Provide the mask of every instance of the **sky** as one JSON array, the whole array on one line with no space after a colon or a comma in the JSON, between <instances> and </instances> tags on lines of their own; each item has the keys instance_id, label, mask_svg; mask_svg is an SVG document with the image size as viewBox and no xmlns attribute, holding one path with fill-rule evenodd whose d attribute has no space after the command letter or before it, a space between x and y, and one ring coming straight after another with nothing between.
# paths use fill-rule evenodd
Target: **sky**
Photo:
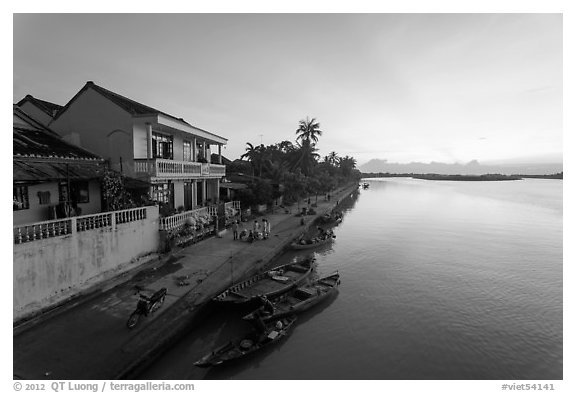
<instances>
[{"instance_id":1,"label":"sky","mask_svg":"<svg viewBox=\"0 0 576 393\"><path fill-rule=\"evenodd\" d=\"M511 161L558 162L562 160L562 14L532 14L13 14L13 103L29 94L64 106L89 79L103 87L177 117L229 140L223 155L233 160L245 152L246 143L270 145L285 140L295 141L299 119L316 118L323 133L317 146L322 157L332 151L357 158L358 165L375 158L396 162L500 162Z\"/></svg>"}]
</instances>

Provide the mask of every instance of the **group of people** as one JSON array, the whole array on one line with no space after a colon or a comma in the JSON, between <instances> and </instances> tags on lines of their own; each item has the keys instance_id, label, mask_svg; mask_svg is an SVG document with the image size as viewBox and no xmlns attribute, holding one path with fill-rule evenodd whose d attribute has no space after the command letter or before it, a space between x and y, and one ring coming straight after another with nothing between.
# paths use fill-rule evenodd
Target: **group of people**
<instances>
[{"instance_id":1,"label":"group of people","mask_svg":"<svg viewBox=\"0 0 576 393\"><path fill-rule=\"evenodd\" d=\"M233 240L245 240L249 242L256 240L263 240L268 239L270 235L271 227L270 222L266 218L262 218L261 223L257 221L259 220L254 220L252 229L248 230L245 228L243 228L243 224L238 220L232 224Z\"/></svg>"}]
</instances>

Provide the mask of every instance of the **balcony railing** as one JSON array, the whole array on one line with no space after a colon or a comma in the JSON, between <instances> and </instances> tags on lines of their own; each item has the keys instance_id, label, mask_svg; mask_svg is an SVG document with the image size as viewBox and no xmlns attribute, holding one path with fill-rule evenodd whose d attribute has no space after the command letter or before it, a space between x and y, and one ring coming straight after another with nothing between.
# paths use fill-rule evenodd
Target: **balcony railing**
<instances>
[{"instance_id":1,"label":"balcony railing","mask_svg":"<svg viewBox=\"0 0 576 393\"><path fill-rule=\"evenodd\" d=\"M67 235L77 232L80 232L107 227L115 228L117 224L122 224L146 219L147 207L138 208L94 214L79 216L63 219L53 220L34 223L13 227L14 243L19 244L33 241Z\"/></svg>"},{"instance_id":2,"label":"balcony railing","mask_svg":"<svg viewBox=\"0 0 576 393\"><path fill-rule=\"evenodd\" d=\"M180 161L156 158L158 159L140 159L134 160L134 169L137 174L146 174L152 177L163 178L190 178L213 177L221 177L225 175L225 165L184 161Z\"/></svg>"},{"instance_id":3,"label":"balcony railing","mask_svg":"<svg viewBox=\"0 0 576 393\"><path fill-rule=\"evenodd\" d=\"M215 205L199 208L181 213L166 217L160 218L160 230L170 230L181 227L190 219L194 221L201 219L205 221L211 221L213 217L218 216L218 207ZM230 224L233 220L240 219L240 201L233 201L225 203L226 224Z\"/></svg>"}]
</instances>

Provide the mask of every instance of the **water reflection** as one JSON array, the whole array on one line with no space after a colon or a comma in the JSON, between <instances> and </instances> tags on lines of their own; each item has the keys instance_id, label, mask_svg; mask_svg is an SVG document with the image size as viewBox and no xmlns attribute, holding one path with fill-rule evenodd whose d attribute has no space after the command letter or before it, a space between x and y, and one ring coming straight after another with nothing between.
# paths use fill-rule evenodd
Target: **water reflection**
<instances>
[{"instance_id":1,"label":"water reflection","mask_svg":"<svg viewBox=\"0 0 576 393\"><path fill-rule=\"evenodd\" d=\"M344 221L334 228L337 239L316 249L286 252L276 263L281 264L310 255L316 256L318 276L339 270L342 281L338 295L301 315L295 328L285 340L229 367L199 372L190 365L218 342L239 334L242 311L230 309L213 309L189 335L145 373L144 378L214 379L562 379L562 215L562 181L481 182L434 182L410 179L370 179L370 187L339 203L338 209L344 212Z\"/></svg>"}]
</instances>

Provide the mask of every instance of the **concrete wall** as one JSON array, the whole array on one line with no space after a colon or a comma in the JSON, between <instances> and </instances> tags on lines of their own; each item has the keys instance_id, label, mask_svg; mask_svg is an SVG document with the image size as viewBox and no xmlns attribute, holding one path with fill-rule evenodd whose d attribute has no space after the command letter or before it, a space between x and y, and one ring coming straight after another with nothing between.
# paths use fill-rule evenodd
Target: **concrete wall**
<instances>
[{"instance_id":1,"label":"concrete wall","mask_svg":"<svg viewBox=\"0 0 576 393\"><path fill-rule=\"evenodd\" d=\"M110 161L113 169L120 170L119 158L122 157L124 172L128 174L131 170L132 161L134 157L133 140L132 134L133 130L132 118L130 114L95 91L89 88L84 93L77 96L72 105L50 124L51 129L57 132L67 140L79 142L80 146Z\"/></svg>"},{"instance_id":2,"label":"concrete wall","mask_svg":"<svg viewBox=\"0 0 576 393\"><path fill-rule=\"evenodd\" d=\"M146 219L116 225L115 231L109 227L74 233L70 235L33 241L13 246L13 318L17 320L63 301L94 285L141 264L146 260L140 258L157 251L160 245L158 208L154 205L146 208Z\"/></svg>"}]
</instances>

